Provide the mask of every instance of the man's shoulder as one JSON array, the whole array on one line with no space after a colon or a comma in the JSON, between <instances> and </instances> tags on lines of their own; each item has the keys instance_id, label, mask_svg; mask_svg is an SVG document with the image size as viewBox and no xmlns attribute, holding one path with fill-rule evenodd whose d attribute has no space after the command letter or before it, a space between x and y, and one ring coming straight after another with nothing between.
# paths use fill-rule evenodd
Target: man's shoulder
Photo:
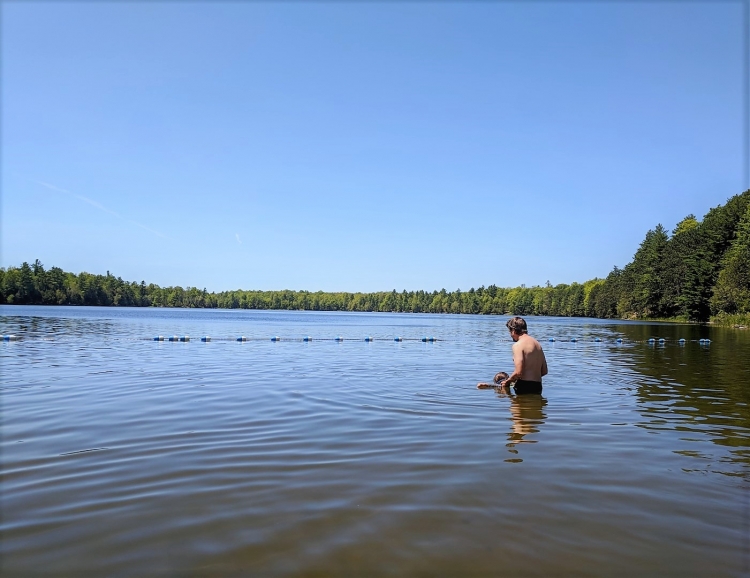
<instances>
[{"instance_id":1,"label":"man's shoulder","mask_svg":"<svg viewBox=\"0 0 750 578\"><path fill-rule=\"evenodd\" d=\"M524 341L532 348L541 348L541 345L537 339L528 334L525 334L526 339Z\"/></svg>"}]
</instances>

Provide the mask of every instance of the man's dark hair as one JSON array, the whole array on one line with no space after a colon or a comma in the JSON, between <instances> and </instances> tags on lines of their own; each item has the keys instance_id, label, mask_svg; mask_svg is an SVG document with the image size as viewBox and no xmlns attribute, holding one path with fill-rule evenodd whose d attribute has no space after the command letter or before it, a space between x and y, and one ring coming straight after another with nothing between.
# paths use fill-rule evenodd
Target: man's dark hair
<instances>
[{"instance_id":1,"label":"man's dark hair","mask_svg":"<svg viewBox=\"0 0 750 578\"><path fill-rule=\"evenodd\" d=\"M524 319L520 317L513 317L505 324L511 332L512 331L518 334L524 334L528 333L527 325Z\"/></svg>"}]
</instances>

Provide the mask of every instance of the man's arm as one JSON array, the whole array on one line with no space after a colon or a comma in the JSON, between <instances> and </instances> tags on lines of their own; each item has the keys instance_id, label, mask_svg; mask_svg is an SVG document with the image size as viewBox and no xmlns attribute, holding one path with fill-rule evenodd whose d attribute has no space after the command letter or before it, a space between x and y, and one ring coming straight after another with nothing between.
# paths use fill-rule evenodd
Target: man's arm
<instances>
[{"instance_id":1,"label":"man's arm","mask_svg":"<svg viewBox=\"0 0 750 578\"><path fill-rule=\"evenodd\" d=\"M546 358L543 351L542 352L542 358L541 375L544 376L548 374L548 369L547 365Z\"/></svg>"},{"instance_id":2,"label":"man's arm","mask_svg":"<svg viewBox=\"0 0 750 578\"><path fill-rule=\"evenodd\" d=\"M523 373L524 357L522 348L520 343L514 343L512 347L514 366L514 372L506 379L499 384L503 386L509 385L519 379Z\"/></svg>"}]
</instances>

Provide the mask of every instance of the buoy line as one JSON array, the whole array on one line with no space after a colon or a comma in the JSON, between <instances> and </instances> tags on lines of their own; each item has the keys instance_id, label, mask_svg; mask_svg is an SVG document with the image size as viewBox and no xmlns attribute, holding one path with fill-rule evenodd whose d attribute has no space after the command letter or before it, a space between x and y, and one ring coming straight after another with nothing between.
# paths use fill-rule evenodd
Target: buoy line
<instances>
[{"instance_id":1,"label":"buoy line","mask_svg":"<svg viewBox=\"0 0 750 578\"><path fill-rule=\"evenodd\" d=\"M310 336L292 337L273 336L269 337L250 336L226 337L215 337L204 335L194 339L188 335L158 335L151 338L115 338L136 341L175 342L185 343L195 340L205 343L214 341L225 342L306 342L334 342L338 343L349 342L412 342L433 343L442 342L455 343L462 342L485 343L489 341L503 343L512 343L511 339L503 338L497 339L489 338L444 339L432 336L412 337L374 337L370 335L359 338L346 337L339 335L332 337L314 337ZM622 338L608 339L597 337L584 339L576 337L561 338L549 337L545 339L551 344L564 343L590 345L612 344L616 345L633 344L646 344L652 346L678 345L683 346L689 343L697 343L701 345L710 345L713 340L706 338L688 340L684 338L675 339L659 338L650 338L643 340L630 340ZM27 338L14 334L0 336L0 341L4 342L43 341L57 341L55 337L46 336L37 338ZM58 336L64 339L77 336Z\"/></svg>"}]
</instances>

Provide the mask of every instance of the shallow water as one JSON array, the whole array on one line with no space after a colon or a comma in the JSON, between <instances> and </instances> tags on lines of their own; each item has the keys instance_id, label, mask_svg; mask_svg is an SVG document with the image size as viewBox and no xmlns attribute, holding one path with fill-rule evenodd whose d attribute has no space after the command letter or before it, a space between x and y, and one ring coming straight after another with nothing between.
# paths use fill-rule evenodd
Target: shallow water
<instances>
[{"instance_id":1,"label":"shallow water","mask_svg":"<svg viewBox=\"0 0 750 578\"><path fill-rule=\"evenodd\" d=\"M510 367L510 344L502 317L433 315L39 307L2 306L0 331L19 335L20 341L1 343L2 457L0 549L3 577L36 573L118 575L418 575L743 576L750 572L750 388L750 332L697 326L614 322L586 319L529 318L530 330L544 345L550 368L542 396L512 397L474 386ZM158 335L192 335L190 343L153 342ZM215 338L210 344L197 341L205 333Z\"/></svg>"}]
</instances>

